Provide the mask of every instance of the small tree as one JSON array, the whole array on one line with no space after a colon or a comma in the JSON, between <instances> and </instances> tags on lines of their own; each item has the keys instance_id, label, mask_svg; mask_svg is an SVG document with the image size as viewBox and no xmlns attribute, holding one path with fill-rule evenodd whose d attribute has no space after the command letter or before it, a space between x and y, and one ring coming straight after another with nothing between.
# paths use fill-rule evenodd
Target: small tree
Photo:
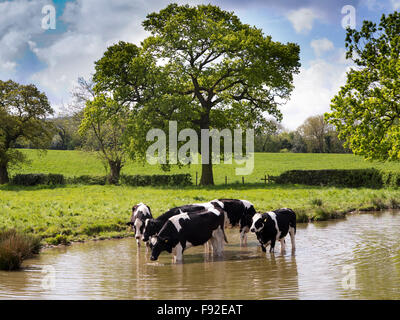
<instances>
[{"instance_id":1,"label":"small tree","mask_svg":"<svg viewBox=\"0 0 400 320\"><path fill-rule=\"evenodd\" d=\"M26 161L25 156L17 150L13 149L13 146L19 138L29 142L33 148L45 148L50 144L54 133L53 127L49 122L45 121L46 117L54 113L45 94L40 92L34 85L22 85L10 80L5 82L0 80L0 185L9 182L9 175L8 171L11 166Z\"/></svg>"},{"instance_id":2,"label":"small tree","mask_svg":"<svg viewBox=\"0 0 400 320\"><path fill-rule=\"evenodd\" d=\"M400 27L400 12L395 12L387 16L382 15L379 26L369 21L364 21L360 31L348 29L346 38L347 58L351 58L356 66L347 75L347 83L332 100L331 108L332 112L325 115L329 122L336 126L339 133L339 138L346 140L346 144L355 154L362 155L367 159L400 160Z\"/></svg>"},{"instance_id":3,"label":"small tree","mask_svg":"<svg viewBox=\"0 0 400 320\"><path fill-rule=\"evenodd\" d=\"M101 157L105 163L105 167L109 169L108 183L115 184L119 183L120 172L125 163L126 147L125 134L127 125L126 121L129 111L112 99L100 94L92 100L87 101L79 131L80 135L89 135L86 140L90 139L93 144L85 144L93 150L98 150Z\"/></svg>"},{"instance_id":4,"label":"small tree","mask_svg":"<svg viewBox=\"0 0 400 320\"><path fill-rule=\"evenodd\" d=\"M307 143L309 152L322 153L326 151L325 141L325 137L331 129L331 126L325 122L323 115L318 115L316 116L312 116L306 119L304 123L298 128L299 133L300 133Z\"/></svg>"}]
</instances>

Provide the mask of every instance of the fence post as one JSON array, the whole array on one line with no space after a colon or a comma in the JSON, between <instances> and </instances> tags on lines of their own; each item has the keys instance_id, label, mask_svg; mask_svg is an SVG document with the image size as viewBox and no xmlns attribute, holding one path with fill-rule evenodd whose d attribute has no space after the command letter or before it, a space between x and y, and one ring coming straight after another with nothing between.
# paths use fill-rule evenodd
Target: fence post
<instances>
[{"instance_id":1,"label":"fence post","mask_svg":"<svg viewBox=\"0 0 400 320\"><path fill-rule=\"evenodd\" d=\"M225 176L225 185L227 185L227 176Z\"/></svg>"},{"instance_id":2,"label":"fence post","mask_svg":"<svg viewBox=\"0 0 400 320\"><path fill-rule=\"evenodd\" d=\"M244 176L242 176L242 184L244 184Z\"/></svg>"}]
</instances>

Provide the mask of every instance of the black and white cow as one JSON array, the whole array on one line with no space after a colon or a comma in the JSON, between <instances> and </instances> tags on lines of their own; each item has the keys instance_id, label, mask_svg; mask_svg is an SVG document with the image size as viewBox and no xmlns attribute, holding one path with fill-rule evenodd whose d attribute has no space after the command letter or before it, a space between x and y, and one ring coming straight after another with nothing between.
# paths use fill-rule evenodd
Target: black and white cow
<instances>
[{"instance_id":1,"label":"black and white cow","mask_svg":"<svg viewBox=\"0 0 400 320\"><path fill-rule=\"evenodd\" d=\"M150 207L142 203L138 203L140 204L133 206L132 210L131 221L126 224L131 226L135 233L135 238L138 245L140 248L140 241L142 238L145 225L145 221L152 218Z\"/></svg>"},{"instance_id":2,"label":"black and white cow","mask_svg":"<svg viewBox=\"0 0 400 320\"><path fill-rule=\"evenodd\" d=\"M266 247L270 244L270 252L274 252L275 243L278 239L281 244L281 253L285 252L285 237L289 232L292 246L292 251L295 250L296 217L296 215L292 209L284 208L262 214L257 213L253 216L250 231L255 233L261 245L262 250L266 253Z\"/></svg>"},{"instance_id":3,"label":"black and white cow","mask_svg":"<svg viewBox=\"0 0 400 320\"><path fill-rule=\"evenodd\" d=\"M150 219L146 220L143 235L143 241L147 241L153 236L157 234L168 220L170 218L174 216L183 212L188 212L186 213L193 212L202 211L215 208L222 208L223 205L218 200L214 200L206 203L191 204L173 208L167 211L155 219Z\"/></svg>"},{"instance_id":4,"label":"black and white cow","mask_svg":"<svg viewBox=\"0 0 400 320\"><path fill-rule=\"evenodd\" d=\"M246 200L230 199L219 199L220 203L222 203L222 208L227 212L228 222L232 227L238 225L239 225L240 229L240 244L247 244L247 233L249 232L252 222L252 218L256 212L253 204Z\"/></svg>"},{"instance_id":5,"label":"black and white cow","mask_svg":"<svg viewBox=\"0 0 400 320\"><path fill-rule=\"evenodd\" d=\"M184 250L190 247L202 245L210 241L213 247L213 251L218 255L222 254L223 244L226 239L224 231L225 221L225 213L223 209L219 208L212 208L212 209L196 212L182 212L169 218L157 235L150 240L150 244L152 251L150 260L157 260L161 252L166 251L174 254L174 261L182 261Z\"/></svg>"}]
</instances>

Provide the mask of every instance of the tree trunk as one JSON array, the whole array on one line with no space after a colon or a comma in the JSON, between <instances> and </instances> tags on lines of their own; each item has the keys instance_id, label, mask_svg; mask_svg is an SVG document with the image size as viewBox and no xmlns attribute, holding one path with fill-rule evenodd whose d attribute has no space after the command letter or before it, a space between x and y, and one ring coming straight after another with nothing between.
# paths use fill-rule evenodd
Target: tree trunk
<instances>
[{"instance_id":1,"label":"tree trunk","mask_svg":"<svg viewBox=\"0 0 400 320\"><path fill-rule=\"evenodd\" d=\"M109 163L110 169L110 173L108 177L107 178L107 182L110 184L118 184L119 182L120 176L120 172L122 168L121 161L119 160L114 161L110 160Z\"/></svg>"},{"instance_id":2,"label":"tree trunk","mask_svg":"<svg viewBox=\"0 0 400 320\"><path fill-rule=\"evenodd\" d=\"M210 163L206 164L203 163L202 166L202 173L200 183L200 185L214 185L213 174L213 169L211 161Z\"/></svg>"},{"instance_id":3,"label":"tree trunk","mask_svg":"<svg viewBox=\"0 0 400 320\"><path fill-rule=\"evenodd\" d=\"M202 154L201 160L202 158L202 170L200 182L200 185L214 185L213 173L212 154L212 140L210 136L209 139L209 150L208 163L204 163L206 159L204 159ZM207 112L202 118L201 125L201 129L208 129L209 131L210 124L209 115ZM201 138L200 140L199 146L201 149Z\"/></svg>"},{"instance_id":4,"label":"tree trunk","mask_svg":"<svg viewBox=\"0 0 400 320\"><path fill-rule=\"evenodd\" d=\"M8 171L7 168L7 164L0 164L0 185L3 184L8 183L9 181Z\"/></svg>"}]
</instances>

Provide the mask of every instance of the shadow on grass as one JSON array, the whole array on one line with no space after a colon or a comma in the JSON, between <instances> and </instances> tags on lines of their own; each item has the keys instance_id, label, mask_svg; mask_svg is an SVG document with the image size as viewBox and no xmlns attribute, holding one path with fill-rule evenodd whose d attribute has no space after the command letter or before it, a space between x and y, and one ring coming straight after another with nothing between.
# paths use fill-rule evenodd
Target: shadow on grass
<instances>
[{"instance_id":1,"label":"shadow on grass","mask_svg":"<svg viewBox=\"0 0 400 320\"><path fill-rule=\"evenodd\" d=\"M113 187L117 188L120 187L136 189L144 188L148 188L162 190L203 190L207 191L230 190L240 190L265 189L272 190L276 189L293 190L318 190L331 188L340 189L369 189L374 190L385 189L387 188L357 187L348 187L329 185L321 185L321 186L297 184L281 184L271 183L267 184L263 183L248 183L244 184L238 183L234 183L230 184L223 184L207 186L197 186L193 185L185 186L155 186L151 185L145 186L132 186L123 184L115 185L105 185L83 184L48 185L25 186L6 184L0 186L0 191L31 191L48 189L69 188L78 188L84 186L103 187Z\"/></svg>"},{"instance_id":2,"label":"shadow on grass","mask_svg":"<svg viewBox=\"0 0 400 320\"><path fill-rule=\"evenodd\" d=\"M2 184L4 185L0 185L0 191L31 191L47 189L54 189L65 188L69 186L70 185L45 185L25 186L8 184Z\"/></svg>"}]
</instances>

